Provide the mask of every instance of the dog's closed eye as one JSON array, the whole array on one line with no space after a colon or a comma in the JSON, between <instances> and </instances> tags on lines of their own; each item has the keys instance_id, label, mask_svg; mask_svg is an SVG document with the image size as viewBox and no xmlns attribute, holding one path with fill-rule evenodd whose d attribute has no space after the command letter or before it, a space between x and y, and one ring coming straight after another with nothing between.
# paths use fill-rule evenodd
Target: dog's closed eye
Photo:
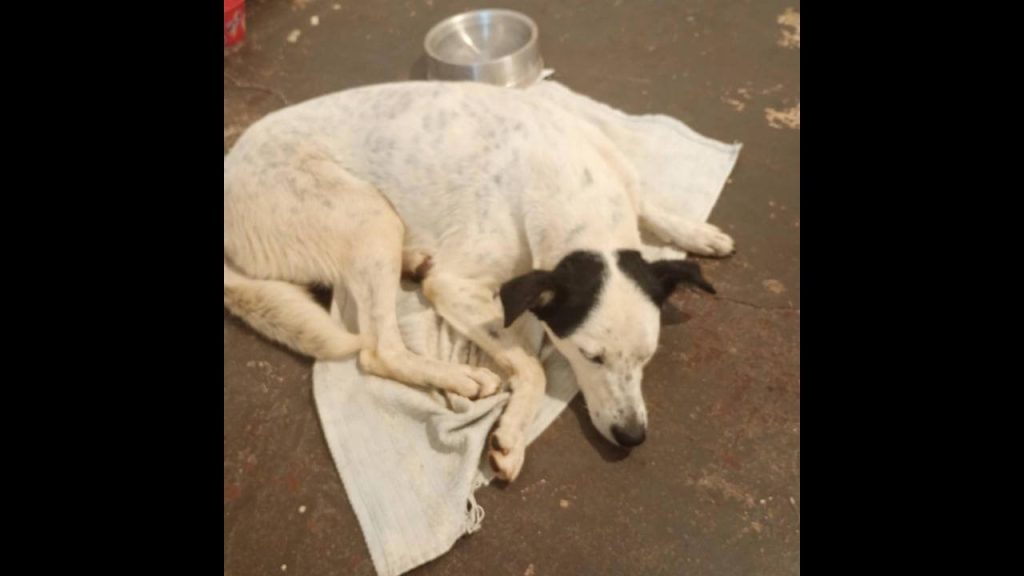
<instances>
[{"instance_id":1,"label":"dog's closed eye","mask_svg":"<svg viewBox=\"0 0 1024 576\"><path fill-rule=\"evenodd\" d=\"M602 354L594 354L590 353L580 348L581 355L589 361L600 365L604 365L604 358Z\"/></svg>"}]
</instances>

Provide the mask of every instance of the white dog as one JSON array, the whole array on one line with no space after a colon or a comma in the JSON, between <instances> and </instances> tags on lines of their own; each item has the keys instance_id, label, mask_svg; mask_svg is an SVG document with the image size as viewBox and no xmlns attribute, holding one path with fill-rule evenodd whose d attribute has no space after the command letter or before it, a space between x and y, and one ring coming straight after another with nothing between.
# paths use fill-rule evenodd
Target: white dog
<instances>
[{"instance_id":1,"label":"white dog","mask_svg":"<svg viewBox=\"0 0 1024 576\"><path fill-rule=\"evenodd\" d=\"M685 251L720 256L733 252L733 240L712 225L682 219L669 207L646 202L632 167L601 129L527 92L472 83L409 82L360 88L322 97L274 113L250 127L225 158L224 205L225 305L261 333L315 359L335 359L358 352L361 367L369 373L415 385L428 385L473 398L494 394L503 380L489 370L416 356L405 348L397 326L396 299L403 271L421 276L423 293L447 322L489 354L506 374L512 396L489 442L489 460L500 478L511 481L519 474L525 455L525 426L531 422L546 387L540 362L507 327L528 310L542 321L551 340L572 366L595 427L611 442L630 448L645 439L647 416L641 392L642 370L657 349L661 305L678 283L689 282L713 293L697 266L672 249L676 259L656 259L641 243L640 227ZM349 333L310 297L306 285L345 285L357 304L359 334Z\"/></svg>"}]
</instances>

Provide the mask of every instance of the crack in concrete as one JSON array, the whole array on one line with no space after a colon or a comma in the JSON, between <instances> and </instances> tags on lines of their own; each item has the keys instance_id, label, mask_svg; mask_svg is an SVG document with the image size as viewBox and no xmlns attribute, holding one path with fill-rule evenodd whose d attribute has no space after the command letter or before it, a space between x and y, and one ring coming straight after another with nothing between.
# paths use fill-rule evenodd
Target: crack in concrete
<instances>
[{"instance_id":1,"label":"crack in concrete","mask_svg":"<svg viewBox=\"0 0 1024 576\"><path fill-rule=\"evenodd\" d=\"M224 77L232 83L235 88L246 90L252 90L261 92L272 95L280 99L285 106L291 105L286 97L278 91L262 86L243 83L226 73L224 73Z\"/></svg>"},{"instance_id":2,"label":"crack in concrete","mask_svg":"<svg viewBox=\"0 0 1024 576\"><path fill-rule=\"evenodd\" d=\"M712 297L716 300L724 301L747 307L753 308L759 310L773 312L777 311L800 312L800 307L784 306L763 306L749 302L719 295L716 295Z\"/></svg>"}]
</instances>

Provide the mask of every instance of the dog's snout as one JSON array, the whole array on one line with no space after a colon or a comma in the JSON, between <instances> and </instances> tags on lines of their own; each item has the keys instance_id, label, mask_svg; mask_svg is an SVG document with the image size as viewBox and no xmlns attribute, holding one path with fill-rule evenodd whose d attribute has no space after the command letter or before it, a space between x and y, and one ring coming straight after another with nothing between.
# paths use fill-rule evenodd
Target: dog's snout
<instances>
[{"instance_id":1,"label":"dog's snout","mask_svg":"<svg viewBox=\"0 0 1024 576\"><path fill-rule=\"evenodd\" d=\"M625 427L614 425L611 430L614 437L617 443L624 447L634 447L643 443L646 438L646 428L642 425L633 425Z\"/></svg>"}]
</instances>

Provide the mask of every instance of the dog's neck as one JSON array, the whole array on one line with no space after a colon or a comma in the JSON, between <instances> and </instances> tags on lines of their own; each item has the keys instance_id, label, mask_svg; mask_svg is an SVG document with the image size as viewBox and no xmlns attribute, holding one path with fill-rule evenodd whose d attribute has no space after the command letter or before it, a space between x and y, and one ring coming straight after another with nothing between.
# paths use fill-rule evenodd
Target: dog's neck
<instances>
[{"instance_id":1,"label":"dog's neck","mask_svg":"<svg viewBox=\"0 0 1024 576\"><path fill-rule=\"evenodd\" d=\"M593 218L591 213L582 218L580 214L562 214L557 217L545 218L545 223L540 227L528 232L533 256L533 269L551 270L568 254L579 251L593 252L610 257L620 250L639 249L641 245L636 216L631 213L617 218L602 219Z\"/></svg>"},{"instance_id":2,"label":"dog's neck","mask_svg":"<svg viewBox=\"0 0 1024 576\"><path fill-rule=\"evenodd\" d=\"M632 190L636 189L636 179L623 161L618 160L614 149L609 149L595 159L585 155L569 157L570 161L561 166L554 187L539 187L530 197L531 210L524 215L525 229L533 258L534 269L550 270L567 255L575 251L585 251L609 254L622 249L639 249L641 245L638 211Z\"/></svg>"}]
</instances>

